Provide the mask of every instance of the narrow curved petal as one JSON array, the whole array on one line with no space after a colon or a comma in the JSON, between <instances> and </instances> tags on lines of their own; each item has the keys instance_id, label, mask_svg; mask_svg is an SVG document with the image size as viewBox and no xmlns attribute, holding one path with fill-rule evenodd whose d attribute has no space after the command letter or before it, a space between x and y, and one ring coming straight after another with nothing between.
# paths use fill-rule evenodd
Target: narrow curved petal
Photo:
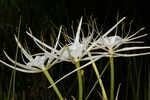
<instances>
[{"instance_id":1,"label":"narrow curved petal","mask_svg":"<svg viewBox=\"0 0 150 100\"><path fill-rule=\"evenodd\" d=\"M113 27L106 32L103 36L104 38L106 36L118 26L126 17L124 17L116 23Z\"/></svg>"},{"instance_id":2,"label":"narrow curved petal","mask_svg":"<svg viewBox=\"0 0 150 100\"><path fill-rule=\"evenodd\" d=\"M62 25L59 30L59 31L58 37L54 48L56 51L57 46L58 46L61 33L62 27Z\"/></svg>"},{"instance_id":3,"label":"narrow curved petal","mask_svg":"<svg viewBox=\"0 0 150 100\"><path fill-rule=\"evenodd\" d=\"M38 73L42 71L40 70L35 70L37 71L34 70L24 69L16 67L13 66L8 64L5 62L1 60L0 61L1 63L15 70L16 70L27 73Z\"/></svg>"},{"instance_id":4,"label":"narrow curved petal","mask_svg":"<svg viewBox=\"0 0 150 100\"><path fill-rule=\"evenodd\" d=\"M59 59L54 60L53 62L46 65L45 70L47 70L51 68L53 66L59 62ZM61 62L61 61L60 60L60 62Z\"/></svg>"},{"instance_id":5,"label":"narrow curved petal","mask_svg":"<svg viewBox=\"0 0 150 100\"><path fill-rule=\"evenodd\" d=\"M136 32L127 38L130 39L140 32L141 31L145 29L145 27L144 27L140 29Z\"/></svg>"},{"instance_id":6,"label":"narrow curved petal","mask_svg":"<svg viewBox=\"0 0 150 100\"><path fill-rule=\"evenodd\" d=\"M144 41L128 41L124 42L124 44L135 44L144 43Z\"/></svg>"},{"instance_id":7,"label":"narrow curved petal","mask_svg":"<svg viewBox=\"0 0 150 100\"><path fill-rule=\"evenodd\" d=\"M131 40L139 39L139 38L147 36L149 34L144 34L133 38L129 38L128 41L133 41Z\"/></svg>"},{"instance_id":8,"label":"narrow curved petal","mask_svg":"<svg viewBox=\"0 0 150 100\"><path fill-rule=\"evenodd\" d=\"M4 50L4 53L8 60L14 64L16 64L18 66L28 70L35 70L36 68L29 66L24 65L17 62L10 58Z\"/></svg>"},{"instance_id":9,"label":"narrow curved petal","mask_svg":"<svg viewBox=\"0 0 150 100\"><path fill-rule=\"evenodd\" d=\"M146 52L148 53L144 53L134 54L118 54L118 52L116 56L121 57L128 57L141 56L150 54L150 52Z\"/></svg>"},{"instance_id":10,"label":"narrow curved petal","mask_svg":"<svg viewBox=\"0 0 150 100\"><path fill-rule=\"evenodd\" d=\"M28 35L34 40L43 46L49 49L50 50L54 51L55 52L59 52L57 50L49 46L43 42L42 42L31 34L27 32L26 31L27 35Z\"/></svg>"},{"instance_id":11,"label":"narrow curved petal","mask_svg":"<svg viewBox=\"0 0 150 100\"><path fill-rule=\"evenodd\" d=\"M35 41L36 45L43 51L48 54L48 55L60 60L62 60L68 61L64 59L62 57L62 55L64 51L58 53L58 51L55 55L55 52L49 52L41 46L40 45L37 41Z\"/></svg>"},{"instance_id":12,"label":"narrow curved petal","mask_svg":"<svg viewBox=\"0 0 150 100\"><path fill-rule=\"evenodd\" d=\"M80 38L80 33L81 29L82 21L83 18L81 17L79 25L77 30L76 37L74 42L77 43L75 42L79 42Z\"/></svg>"},{"instance_id":13,"label":"narrow curved petal","mask_svg":"<svg viewBox=\"0 0 150 100\"><path fill-rule=\"evenodd\" d=\"M127 47L120 49L119 49L114 52L118 52L127 51L133 50L146 49L150 49L150 47L146 46L144 47Z\"/></svg>"},{"instance_id":14,"label":"narrow curved petal","mask_svg":"<svg viewBox=\"0 0 150 100\"><path fill-rule=\"evenodd\" d=\"M80 61L90 61L88 60L99 58L99 55L95 56L94 55L90 56L89 58L89 56L81 59Z\"/></svg>"},{"instance_id":15,"label":"narrow curved petal","mask_svg":"<svg viewBox=\"0 0 150 100\"><path fill-rule=\"evenodd\" d=\"M30 56L22 46L20 42L18 40L16 36L15 35L15 39L19 47L23 53L26 58L30 61L33 59L32 56Z\"/></svg>"}]
</instances>

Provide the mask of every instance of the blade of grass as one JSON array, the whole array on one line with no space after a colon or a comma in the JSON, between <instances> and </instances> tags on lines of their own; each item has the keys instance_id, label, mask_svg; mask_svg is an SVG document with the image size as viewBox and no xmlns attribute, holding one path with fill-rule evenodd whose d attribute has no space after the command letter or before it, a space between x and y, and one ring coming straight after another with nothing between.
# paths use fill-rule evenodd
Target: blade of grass
<instances>
[{"instance_id":1,"label":"blade of grass","mask_svg":"<svg viewBox=\"0 0 150 100\"><path fill-rule=\"evenodd\" d=\"M94 61L90 60L92 61L92 65L94 70L96 74L96 76L99 82L99 84L102 90L102 93L104 100L108 100L106 92L102 81L98 70L96 65ZM89 58L91 55L89 51L88 54Z\"/></svg>"},{"instance_id":2,"label":"blade of grass","mask_svg":"<svg viewBox=\"0 0 150 100\"><path fill-rule=\"evenodd\" d=\"M85 99L85 100L89 100L88 99L95 88L99 81L97 80L90 91ZM100 75L100 78L102 76L108 67L109 66L109 62L108 62L102 71Z\"/></svg>"},{"instance_id":3,"label":"blade of grass","mask_svg":"<svg viewBox=\"0 0 150 100\"><path fill-rule=\"evenodd\" d=\"M12 84L13 86L12 88L13 90L12 94L13 92L12 97L13 97L12 100L15 100L14 96L15 98L15 82L16 70L15 69L12 71L10 83L9 87L7 100L10 100L10 97L11 93L10 95L11 89ZM21 21L21 16L20 15L19 22L18 30L17 37L19 41L20 35ZM14 66L16 69L16 64L18 56L18 46L17 44L16 51L15 62Z\"/></svg>"}]
</instances>

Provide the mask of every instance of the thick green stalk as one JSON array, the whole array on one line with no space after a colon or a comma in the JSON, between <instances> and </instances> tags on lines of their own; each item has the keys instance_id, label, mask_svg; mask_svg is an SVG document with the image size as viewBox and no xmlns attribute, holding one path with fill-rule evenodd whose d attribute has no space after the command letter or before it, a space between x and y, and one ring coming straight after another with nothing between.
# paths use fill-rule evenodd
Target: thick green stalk
<instances>
[{"instance_id":1,"label":"thick green stalk","mask_svg":"<svg viewBox=\"0 0 150 100\"><path fill-rule=\"evenodd\" d=\"M92 61L92 65L95 72L98 80L99 82L99 84L102 90L102 93L104 100L108 100L106 92L101 78L99 72L95 63L91 60ZM91 56L90 52L88 52L88 56Z\"/></svg>"},{"instance_id":2,"label":"thick green stalk","mask_svg":"<svg viewBox=\"0 0 150 100\"><path fill-rule=\"evenodd\" d=\"M78 78L78 82L79 94L78 100L82 100L83 98L83 89L82 78L80 70L78 70L77 73ZM79 68L80 67L80 63L81 62L77 61L75 63L76 68Z\"/></svg>"},{"instance_id":3,"label":"thick green stalk","mask_svg":"<svg viewBox=\"0 0 150 100\"><path fill-rule=\"evenodd\" d=\"M44 70L43 72L46 77L50 83L50 84L54 84L54 82L52 78L47 70ZM64 100L60 92L56 86L55 84L53 87L53 88L59 98L59 100Z\"/></svg>"},{"instance_id":4,"label":"thick green stalk","mask_svg":"<svg viewBox=\"0 0 150 100\"><path fill-rule=\"evenodd\" d=\"M114 100L114 58L112 57L110 57L110 100Z\"/></svg>"}]
</instances>

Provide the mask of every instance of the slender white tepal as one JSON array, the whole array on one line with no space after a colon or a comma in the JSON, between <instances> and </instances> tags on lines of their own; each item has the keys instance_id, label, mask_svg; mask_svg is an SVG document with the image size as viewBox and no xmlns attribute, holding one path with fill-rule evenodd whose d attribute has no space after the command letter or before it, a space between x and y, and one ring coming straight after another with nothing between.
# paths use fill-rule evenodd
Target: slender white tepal
<instances>
[{"instance_id":1,"label":"slender white tepal","mask_svg":"<svg viewBox=\"0 0 150 100\"><path fill-rule=\"evenodd\" d=\"M118 21L115 25L104 34L103 37L107 36L110 32L116 28L126 17L123 17L122 19Z\"/></svg>"},{"instance_id":2,"label":"slender white tepal","mask_svg":"<svg viewBox=\"0 0 150 100\"><path fill-rule=\"evenodd\" d=\"M76 33L75 42L74 40L75 44L77 42L79 42L80 36L80 34L82 22L83 17L81 17L80 22L78 26L78 28Z\"/></svg>"}]
</instances>

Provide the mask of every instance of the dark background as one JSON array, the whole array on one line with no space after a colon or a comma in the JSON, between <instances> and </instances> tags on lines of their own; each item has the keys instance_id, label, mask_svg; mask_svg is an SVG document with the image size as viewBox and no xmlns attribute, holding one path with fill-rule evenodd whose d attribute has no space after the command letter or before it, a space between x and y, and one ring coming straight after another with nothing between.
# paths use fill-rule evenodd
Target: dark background
<instances>
[{"instance_id":1,"label":"dark background","mask_svg":"<svg viewBox=\"0 0 150 100\"><path fill-rule=\"evenodd\" d=\"M18 25L20 16L22 17L21 32L21 40L23 44L26 40L27 41L29 48L33 52L38 51L33 42L26 37L25 32L30 26L35 36L39 36L41 34L47 38L48 38L49 34L54 34L56 30L54 29L54 25L58 27L61 25L64 25L69 28L73 20L75 23L82 15L86 21L86 17L90 17L92 15L96 18L99 25L103 25L106 30L116 23L117 12L119 12L119 19L125 16L127 17L127 21L134 20L133 27L132 29L134 32L141 27L146 27L144 32L150 34L150 28L149 3L145 1L127 0L114 1L112 0L0 0L0 59L7 61L4 56L2 51L5 50L13 59L15 56L16 44L14 40L14 34L17 34ZM148 95L150 95L150 90L148 86L150 78L149 71L150 64L149 63L149 56L141 56L143 57L125 58L119 58L115 59L116 64L115 67L115 89L116 91L119 83L122 84L119 96L119 100L148 100ZM52 89L47 89L48 83L46 79L42 73L38 74L29 74L17 72L16 77L16 93L15 100L20 100L23 98L26 100L56 100L55 94ZM0 100L5 100L7 96L10 82L11 72L12 70L5 66L0 63ZM76 75L74 74L57 85L59 86L64 96L68 98L72 95L76 97L77 93L76 86L77 86ZM54 78L56 80L65 74L74 69L73 65L69 63L65 63L56 65L58 67L54 67L49 71ZM84 95L86 96L96 80L94 72L91 68L85 68L85 76L84 80L85 84ZM102 77L108 93L109 93L109 68ZM100 89L98 85L97 86L89 100L99 100L98 92ZM104 59L98 63L97 61L98 66L104 66L99 68L100 71L104 67L108 59ZM149 37L145 37L145 45L150 45Z\"/></svg>"}]
</instances>

